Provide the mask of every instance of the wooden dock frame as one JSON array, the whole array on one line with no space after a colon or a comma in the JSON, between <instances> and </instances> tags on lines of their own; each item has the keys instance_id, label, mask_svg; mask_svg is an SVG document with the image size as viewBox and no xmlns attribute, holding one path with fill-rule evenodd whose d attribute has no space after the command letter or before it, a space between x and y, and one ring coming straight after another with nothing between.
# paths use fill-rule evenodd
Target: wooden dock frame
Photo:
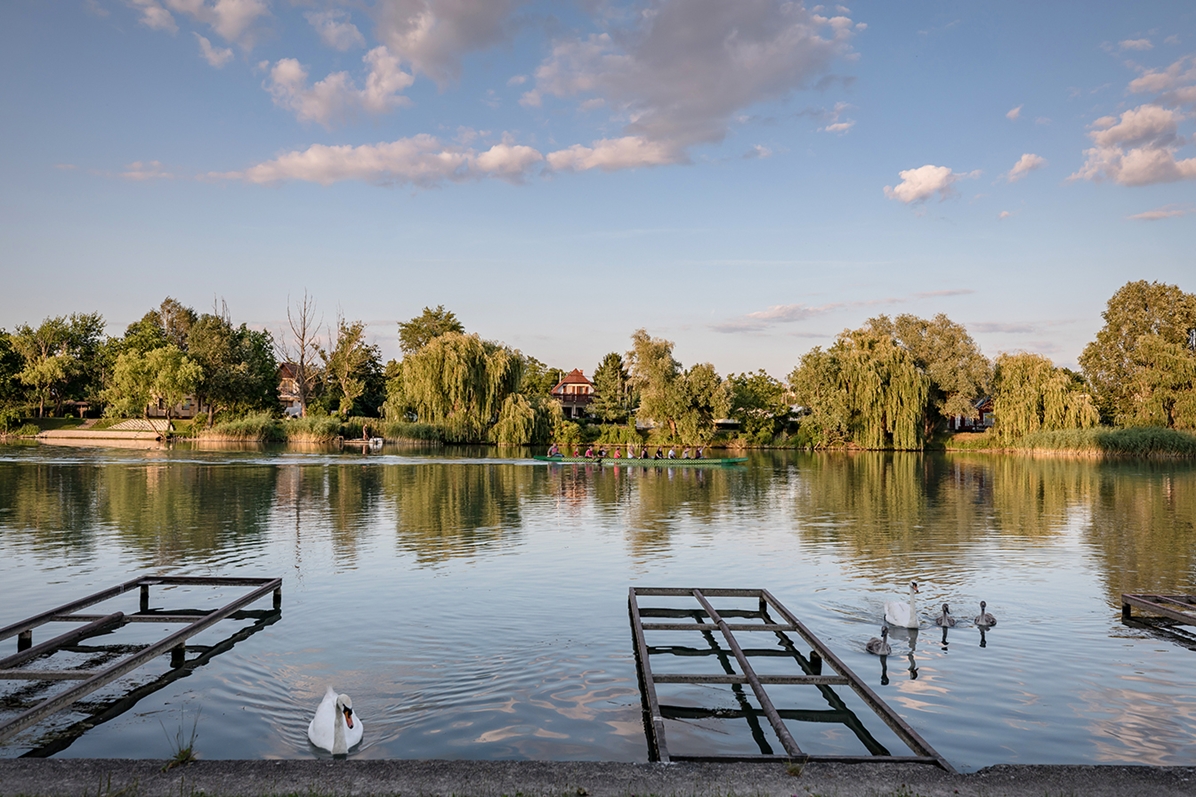
<instances>
[{"instance_id":1,"label":"wooden dock frame","mask_svg":"<svg viewBox=\"0 0 1196 797\"><path fill-rule=\"evenodd\" d=\"M172 670L186 667L186 640L223 620L241 615L256 616L239 610L273 592L273 614L281 610L282 578L245 578L166 576L142 576L55 608L0 629L0 641L17 636L17 653L0 659L0 680L22 680L43 682L78 680L78 684L50 697L0 725L0 743L77 702L101 687L131 672L157 656L170 652ZM39 670L20 667L30 661L134 622L185 624L182 628L102 669ZM159 585L252 587L252 590L219 608L208 611L186 610L175 612L150 611L150 587ZM135 613L79 614L79 610L116 597L135 589L140 589L139 611ZM52 622L84 623L80 627L36 645L32 638L33 629Z\"/></svg>"},{"instance_id":2,"label":"wooden dock frame","mask_svg":"<svg viewBox=\"0 0 1196 797\"><path fill-rule=\"evenodd\" d=\"M766 589L719 589L630 587L629 607L650 761L766 761L876 763L883 762L932 764L952 773L956 770L864 683L838 657ZM669 752L665 736L664 719L716 717L746 718L761 749L760 755L676 755ZM649 656L674 650L655 650L646 643L645 631L696 631L705 634L712 649L687 654L719 656L725 675L653 673ZM665 683L709 683L749 685L761 708L755 709L741 697L739 710L661 706L655 685ZM842 723L851 729L871 754L858 756L805 754L784 724L784 719ZM848 685L902 741L914 755L893 756L867 730L831 687ZM816 686L832 708L828 711L777 710L763 687L770 684L802 684ZM793 658L803 671L803 675L757 675L748 658L763 655ZM772 632L780 642L780 649L743 649L734 632ZM701 608L679 609L641 607L639 597L693 597ZM708 598L758 598L759 610L715 610ZM763 714L785 751L783 756L768 753L759 719ZM812 649L807 658L786 634L795 631ZM689 622L643 622L643 618L689 618ZM758 622L728 623L726 617L751 618ZM720 632L728 649L718 648L713 632ZM775 622L768 613L771 607L785 622ZM824 661L836 674L822 674ZM740 672L733 671L732 659L738 664Z\"/></svg>"},{"instance_id":3,"label":"wooden dock frame","mask_svg":"<svg viewBox=\"0 0 1196 797\"><path fill-rule=\"evenodd\" d=\"M1196 596L1190 595L1131 594L1122 594L1122 618L1128 621L1132 619L1132 607L1137 607L1142 610L1163 616L1182 624L1196 626ZM1183 607L1183 611L1174 607Z\"/></svg>"}]
</instances>

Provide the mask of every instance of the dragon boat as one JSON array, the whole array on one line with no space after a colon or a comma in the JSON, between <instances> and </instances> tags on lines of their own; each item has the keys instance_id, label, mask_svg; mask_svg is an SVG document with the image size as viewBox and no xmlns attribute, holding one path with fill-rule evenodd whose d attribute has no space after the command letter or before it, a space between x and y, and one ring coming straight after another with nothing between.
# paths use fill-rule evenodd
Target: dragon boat
<instances>
[{"instance_id":1,"label":"dragon boat","mask_svg":"<svg viewBox=\"0 0 1196 797\"><path fill-rule=\"evenodd\" d=\"M716 468L737 465L747 462L748 457L715 458L711 459L653 458L573 457L552 457L540 455L532 457L536 462L563 464L587 464L611 467L619 466L632 467L703 468Z\"/></svg>"}]
</instances>

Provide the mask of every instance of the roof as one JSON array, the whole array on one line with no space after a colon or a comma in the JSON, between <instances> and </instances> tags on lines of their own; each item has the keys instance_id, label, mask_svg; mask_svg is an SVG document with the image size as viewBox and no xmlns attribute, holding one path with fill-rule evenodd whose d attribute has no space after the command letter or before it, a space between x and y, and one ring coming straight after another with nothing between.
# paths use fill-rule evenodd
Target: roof
<instances>
[{"instance_id":1,"label":"roof","mask_svg":"<svg viewBox=\"0 0 1196 797\"><path fill-rule=\"evenodd\" d=\"M297 379L297 364L283 362L279 364L279 379Z\"/></svg>"},{"instance_id":2,"label":"roof","mask_svg":"<svg viewBox=\"0 0 1196 797\"><path fill-rule=\"evenodd\" d=\"M588 379L587 379L581 369L574 369L563 377L552 390L553 393L566 384L583 384L592 386L594 384Z\"/></svg>"}]
</instances>

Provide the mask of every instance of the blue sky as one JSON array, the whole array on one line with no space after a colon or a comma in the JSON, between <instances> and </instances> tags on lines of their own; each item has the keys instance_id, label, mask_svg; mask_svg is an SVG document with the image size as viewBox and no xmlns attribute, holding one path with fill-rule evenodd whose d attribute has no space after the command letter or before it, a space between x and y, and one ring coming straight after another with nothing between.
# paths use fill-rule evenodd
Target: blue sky
<instances>
[{"instance_id":1,"label":"blue sky","mask_svg":"<svg viewBox=\"0 0 1196 797\"><path fill-rule=\"evenodd\" d=\"M309 291L326 318L364 319L387 357L397 355L397 323L439 303L455 311L468 328L563 368L591 369L607 351L624 351L635 328L674 340L683 364L710 361L723 373L763 368L783 378L806 350L879 313L946 314L967 326L986 354L1031 349L1070 366L1101 324L1103 304L1128 279L1161 280L1196 292L1196 7L1191 2L1037 3L874 2L822 5L754 0L520 2L515 0L16 0L0 5L0 270L0 327L75 311L100 311L116 334L168 294L202 310L222 297L236 321L278 330L291 300Z\"/></svg>"}]
</instances>

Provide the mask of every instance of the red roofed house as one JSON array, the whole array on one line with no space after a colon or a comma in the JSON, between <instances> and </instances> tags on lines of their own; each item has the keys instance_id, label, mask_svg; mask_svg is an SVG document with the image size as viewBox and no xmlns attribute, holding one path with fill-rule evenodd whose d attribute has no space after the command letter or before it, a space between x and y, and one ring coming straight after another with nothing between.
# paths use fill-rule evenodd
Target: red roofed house
<instances>
[{"instance_id":1,"label":"red roofed house","mask_svg":"<svg viewBox=\"0 0 1196 797\"><path fill-rule=\"evenodd\" d=\"M566 418L580 418L585 414L586 408L592 400L594 395L594 385L584 375L580 369L574 369L563 377L551 391L551 396L561 403L563 413Z\"/></svg>"}]
</instances>

